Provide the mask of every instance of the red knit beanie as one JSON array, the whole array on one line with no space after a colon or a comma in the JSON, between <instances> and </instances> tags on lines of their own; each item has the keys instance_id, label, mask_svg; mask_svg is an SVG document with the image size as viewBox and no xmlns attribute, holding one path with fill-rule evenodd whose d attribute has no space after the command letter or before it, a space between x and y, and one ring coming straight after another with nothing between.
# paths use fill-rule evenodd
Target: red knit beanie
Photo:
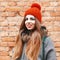
<instances>
[{"instance_id":1,"label":"red knit beanie","mask_svg":"<svg viewBox=\"0 0 60 60\"><path fill-rule=\"evenodd\" d=\"M30 6L32 7L26 11L24 16L31 15L33 15L35 17L41 22L42 18L41 11L41 7L38 3L34 3Z\"/></svg>"}]
</instances>

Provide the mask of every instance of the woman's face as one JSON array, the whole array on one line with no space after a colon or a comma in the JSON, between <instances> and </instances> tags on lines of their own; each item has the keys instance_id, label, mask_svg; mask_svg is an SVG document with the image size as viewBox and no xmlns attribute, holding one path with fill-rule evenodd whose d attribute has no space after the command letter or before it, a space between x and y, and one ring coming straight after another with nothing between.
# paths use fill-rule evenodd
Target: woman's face
<instances>
[{"instance_id":1,"label":"woman's face","mask_svg":"<svg viewBox=\"0 0 60 60\"><path fill-rule=\"evenodd\" d=\"M25 18L25 25L28 30L30 30L34 29L35 25L35 17L32 15L27 15Z\"/></svg>"}]
</instances>

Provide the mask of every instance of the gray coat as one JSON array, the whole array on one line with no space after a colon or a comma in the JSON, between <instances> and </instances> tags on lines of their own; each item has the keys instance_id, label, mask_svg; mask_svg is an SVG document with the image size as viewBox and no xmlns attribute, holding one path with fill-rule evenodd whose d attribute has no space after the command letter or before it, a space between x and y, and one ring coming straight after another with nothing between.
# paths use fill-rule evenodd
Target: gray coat
<instances>
[{"instance_id":1,"label":"gray coat","mask_svg":"<svg viewBox=\"0 0 60 60\"><path fill-rule=\"evenodd\" d=\"M54 47L53 42L50 37L47 37L44 43L45 53L45 55L44 60L57 60L56 57L56 53ZM23 50L23 52L21 58L17 59L18 60L28 60L25 54L25 50L24 50L26 46L26 45L25 43ZM42 60L43 56L42 58L42 46L41 46L38 58L37 60Z\"/></svg>"}]
</instances>

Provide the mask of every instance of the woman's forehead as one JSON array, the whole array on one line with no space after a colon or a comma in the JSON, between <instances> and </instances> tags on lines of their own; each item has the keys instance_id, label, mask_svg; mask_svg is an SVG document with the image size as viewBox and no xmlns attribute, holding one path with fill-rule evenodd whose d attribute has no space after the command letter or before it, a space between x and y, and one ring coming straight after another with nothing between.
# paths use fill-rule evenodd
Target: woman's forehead
<instances>
[{"instance_id":1,"label":"woman's forehead","mask_svg":"<svg viewBox=\"0 0 60 60\"><path fill-rule=\"evenodd\" d=\"M32 15L27 15L26 18L32 18L30 17L34 18L36 18Z\"/></svg>"}]
</instances>

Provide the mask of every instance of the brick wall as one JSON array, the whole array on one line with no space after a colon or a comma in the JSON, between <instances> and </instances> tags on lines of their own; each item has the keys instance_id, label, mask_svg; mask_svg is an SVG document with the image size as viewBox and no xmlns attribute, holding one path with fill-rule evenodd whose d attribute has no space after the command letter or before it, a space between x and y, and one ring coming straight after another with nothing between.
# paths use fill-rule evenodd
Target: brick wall
<instances>
[{"instance_id":1,"label":"brick wall","mask_svg":"<svg viewBox=\"0 0 60 60\"><path fill-rule=\"evenodd\" d=\"M15 43L18 33L20 24L23 19L23 15L25 10L29 8L29 7L33 2L37 2L41 4L42 8L42 12L41 10L42 14L42 18L43 16L42 21L43 19L42 24L46 26L49 32L50 37L51 37L54 42L54 44L56 51L57 60L59 60L60 58L60 0L0 0L0 60L11 60L9 54L9 52L14 45L15 47Z\"/></svg>"}]
</instances>

